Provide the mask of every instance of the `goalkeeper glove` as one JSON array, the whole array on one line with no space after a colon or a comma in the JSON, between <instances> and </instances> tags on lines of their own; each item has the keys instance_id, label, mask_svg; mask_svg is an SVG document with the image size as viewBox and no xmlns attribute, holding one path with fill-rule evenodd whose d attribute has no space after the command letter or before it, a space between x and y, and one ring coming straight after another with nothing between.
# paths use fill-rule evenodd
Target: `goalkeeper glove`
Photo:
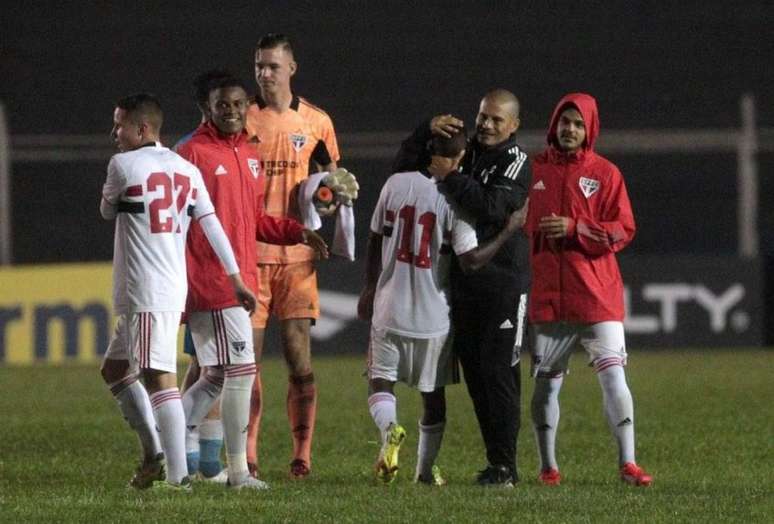
<instances>
[{"instance_id":1,"label":"goalkeeper glove","mask_svg":"<svg viewBox=\"0 0 774 524\"><path fill-rule=\"evenodd\" d=\"M354 175L343 168L338 168L323 178L322 183L333 191L337 201L351 207L358 195L359 185Z\"/></svg>"}]
</instances>

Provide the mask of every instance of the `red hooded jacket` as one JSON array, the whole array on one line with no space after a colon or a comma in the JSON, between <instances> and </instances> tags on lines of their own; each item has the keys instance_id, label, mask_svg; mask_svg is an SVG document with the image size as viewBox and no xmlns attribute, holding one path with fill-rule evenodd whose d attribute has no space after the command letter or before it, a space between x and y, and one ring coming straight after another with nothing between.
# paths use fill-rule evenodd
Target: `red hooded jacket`
<instances>
[{"instance_id":1,"label":"red hooded jacket","mask_svg":"<svg viewBox=\"0 0 774 524\"><path fill-rule=\"evenodd\" d=\"M587 94L573 93L561 98L552 115L547 138L549 147L532 161L533 175L526 229L530 238L530 252L533 281L529 307L529 320L534 323L566 321L584 323L607 321L622 321L624 317L623 285L615 254L629 244L635 234L635 222L623 179L617 166L593 151L594 143L599 133L599 121L595 99ZM577 108L585 123L586 138L582 148L574 153L560 151L557 142L557 126L560 115L568 106ZM563 239L548 239L538 229L539 218L553 214L571 218L569 234Z\"/></svg>"},{"instance_id":2,"label":"red hooded jacket","mask_svg":"<svg viewBox=\"0 0 774 524\"><path fill-rule=\"evenodd\" d=\"M264 175L260 173L260 163L255 147L249 143L246 132L232 136L222 136L211 123L204 123L196 130L190 140L179 146L178 153L199 168L219 219L231 244L245 285L256 294L258 287L255 240L276 244L289 245L301 242L303 226L295 220L276 218L265 214L263 207L265 182ZM238 306L232 287L223 268L198 223L192 222L187 241L186 256L188 279L187 311L205 311Z\"/></svg>"}]
</instances>

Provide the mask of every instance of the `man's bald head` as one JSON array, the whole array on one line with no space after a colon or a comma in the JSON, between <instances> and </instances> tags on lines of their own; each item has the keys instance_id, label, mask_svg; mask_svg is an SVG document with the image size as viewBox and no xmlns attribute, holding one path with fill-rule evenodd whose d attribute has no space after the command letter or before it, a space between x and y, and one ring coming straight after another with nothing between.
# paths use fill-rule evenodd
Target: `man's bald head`
<instances>
[{"instance_id":1,"label":"man's bald head","mask_svg":"<svg viewBox=\"0 0 774 524\"><path fill-rule=\"evenodd\" d=\"M520 103L517 97L511 92L505 89L498 88L490 91L485 94L483 100L489 101L501 105L509 110L514 118L518 120L520 113Z\"/></svg>"}]
</instances>

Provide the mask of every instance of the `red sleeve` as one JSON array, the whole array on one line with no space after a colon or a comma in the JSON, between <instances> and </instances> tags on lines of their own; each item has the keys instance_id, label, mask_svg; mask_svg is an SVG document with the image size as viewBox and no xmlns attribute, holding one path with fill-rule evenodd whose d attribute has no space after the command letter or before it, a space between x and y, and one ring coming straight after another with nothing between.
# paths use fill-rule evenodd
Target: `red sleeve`
<instances>
[{"instance_id":1,"label":"red sleeve","mask_svg":"<svg viewBox=\"0 0 774 524\"><path fill-rule=\"evenodd\" d=\"M183 158L188 161L195 164L194 160L194 156L192 147L190 147L190 139L189 141L179 146L175 152Z\"/></svg>"},{"instance_id":2,"label":"red sleeve","mask_svg":"<svg viewBox=\"0 0 774 524\"><path fill-rule=\"evenodd\" d=\"M285 245L291 245L303 242L303 233L304 228L300 223L293 219L289 218L278 218L265 214L262 210L258 210L256 218L256 240L270 244Z\"/></svg>"},{"instance_id":3,"label":"red sleeve","mask_svg":"<svg viewBox=\"0 0 774 524\"><path fill-rule=\"evenodd\" d=\"M582 215L575 217L575 226L574 239L584 253L591 255L601 255L618 252L628 245L634 237L636 228L631 206L622 176L616 169L612 173L610 183L603 186L602 202L599 209L598 216L586 216Z\"/></svg>"}]
</instances>

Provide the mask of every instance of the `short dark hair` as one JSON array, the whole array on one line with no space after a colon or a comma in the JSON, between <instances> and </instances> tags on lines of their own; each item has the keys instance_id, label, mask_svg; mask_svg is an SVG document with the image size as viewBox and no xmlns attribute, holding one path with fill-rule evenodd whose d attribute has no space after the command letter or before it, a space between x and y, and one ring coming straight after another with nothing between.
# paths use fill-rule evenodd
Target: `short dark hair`
<instances>
[{"instance_id":1,"label":"short dark hair","mask_svg":"<svg viewBox=\"0 0 774 524\"><path fill-rule=\"evenodd\" d=\"M194 79L193 84L195 97L197 104L201 107L207 104L210 90L210 84L219 79L233 76L231 73L225 70L213 69L200 74Z\"/></svg>"},{"instance_id":2,"label":"short dark hair","mask_svg":"<svg viewBox=\"0 0 774 524\"><path fill-rule=\"evenodd\" d=\"M145 120L155 131L160 131L163 121L163 112L159 100L155 95L148 93L139 93L133 95L127 96L120 99L116 102L116 107L127 112L128 117L137 124L141 124Z\"/></svg>"},{"instance_id":3,"label":"short dark hair","mask_svg":"<svg viewBox=\"0 0 774 524\"><path fill-rule=\"evenodd\" d=\"M268 49L273 49L277 47L281 47L286 51L293 55L293 48L289 37L281 33L268 33L260 38L255 48L256 54L259 50Z\"/></svg>"},{"instance_id":4,"label":"short dark hair","mask_svg":"<svg viewBox=\"0 0 774 524\"><path fill-rule=\"evenodd\" d=\"M249 91L246 85L242 80L237 77L232 75L229 75L213 79L208 85L207 100L209 100L209 96L211 92L217 89L237 87L242 88L245 92Z\"/></svg>"},{"instance_id":5,"label":"short dark hair","mask_svg":"<svg viewBox=\"0 0 774 524\"><path fill-rule=\"evenodd\" d=\"M450 158L454 158L467 147L467 135L466 130L463 126L458 132L447 138L439 135L433 135L430 145L431 153L432 155Z\"/></svg>"}]
</instances>

